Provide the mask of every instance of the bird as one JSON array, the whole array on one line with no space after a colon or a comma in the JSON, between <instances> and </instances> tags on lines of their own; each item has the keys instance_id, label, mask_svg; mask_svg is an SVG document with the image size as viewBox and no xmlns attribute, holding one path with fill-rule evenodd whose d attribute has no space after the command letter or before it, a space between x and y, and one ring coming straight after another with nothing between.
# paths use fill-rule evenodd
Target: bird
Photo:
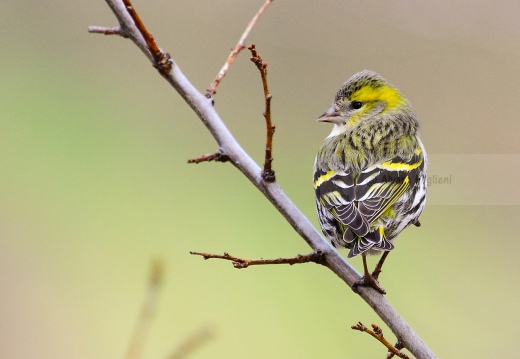
<instances>
[{"instance_id":1,"label":"bird","mask_svg":"<svg viewBox=\"0 0 520 359\"><path fill-rule=\"evenodd\" d=\"M419 136L419 121L408 100L402 93L377 73L366 69L355 74L344 83L336 94L331 107L316 120L333 124L332 130L317 153L314 165L314 186L318 219L323 233L334 247L345 247L349 249L348 258L361 255L363 260L364 276L351 287L356 291L359 286L370 286L382 294L386 294L378 279L382 266L390 251L394 249L394 241L403 230L412 224L420 226L419 217L425 208L427 188L427 154ZM366 256L382 254L374 272L369 274Z\"/></svg>"}]
</instances>

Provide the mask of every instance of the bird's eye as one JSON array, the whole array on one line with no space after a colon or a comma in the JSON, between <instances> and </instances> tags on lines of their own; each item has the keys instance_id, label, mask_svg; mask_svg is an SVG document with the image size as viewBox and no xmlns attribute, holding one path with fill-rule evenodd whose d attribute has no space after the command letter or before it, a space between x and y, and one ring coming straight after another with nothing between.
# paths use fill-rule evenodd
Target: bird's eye
<instances>
[{"instance_id":1,"label":"bird's eye","mask_svg":"<svg viewBox=\"0 0 520 359\"><path fill-rule=\"evenodd\" d=\"M360 101L353 101L351 104L353 109L360 109L363 105L364 104Z\"/></svg>"}]
</instances>

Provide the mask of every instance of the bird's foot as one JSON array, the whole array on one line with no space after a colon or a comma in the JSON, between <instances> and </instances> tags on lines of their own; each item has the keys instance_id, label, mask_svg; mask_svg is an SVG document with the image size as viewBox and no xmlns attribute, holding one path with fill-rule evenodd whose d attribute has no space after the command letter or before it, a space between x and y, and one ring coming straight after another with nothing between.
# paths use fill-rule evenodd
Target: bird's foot
<instances>
[{"instance_id":1,"label":"bird's foot","mask_svg":"<svg viewBox=\"0 0 520 359\"><path fill-rule=\"evenodd\" d=\"M367 286L372 288L384 296L386 293L385 289L381 286L377 280L377 275L375 279L373 276L369 275L365 275L358 281L352 286L352 290L357 293L358 293L358 288L361 286Z\"/></svg>"},{"instance_id":2,"label":"bird's foot","mask_svg":"<svg viewBox=\"0 0 520 359\"><path fill-rule=\"evenodd\" d=\"M377 269L373 271L371 275L372 279L377 282L378 282L378 278L381 272L381 269L379 268L375 268Z\"/></svg>"}]
</instances>

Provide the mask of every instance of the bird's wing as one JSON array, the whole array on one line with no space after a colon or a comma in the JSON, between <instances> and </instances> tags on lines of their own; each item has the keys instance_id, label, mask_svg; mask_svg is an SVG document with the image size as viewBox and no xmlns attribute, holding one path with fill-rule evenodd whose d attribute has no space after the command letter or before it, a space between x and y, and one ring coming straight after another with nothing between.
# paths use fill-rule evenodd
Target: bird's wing
<instances>
[{"instance_id":1,"label":"bird's wing","mask_svg":"<svg viewBox=\"0 0 520 359\"><path fill-rule=\"evenodd\" d=\"M314 184L317 199L334 217L338 221L349 228L353 233L344 232L351 238L344 238L347 242L354 240L356 236L363 239L359 244L365 247L370 247L376 243L389 243L383 240L385 234L378 231L371 231L370 225L385 213L392 217L391 207L417 180L423 162L423 156L419 148L409 160L399 157L367 167L360 174L354 175L350 170L321 172L317 171Z\"/></svg>"},{"instance_id":2,"label":"bird's wing","mask_svg":"<svg viewBox=\"0 0 520 359\"><path fill-rule=\"evenodd\" d=\"M367 217L360 213L357 207L356 188L355 179L350 171L339 171L331 170L324 172L318 169L315 173L314 184L317 199L323 207L329 211L338 222L348 227L358 236L364 236L369 232L370 228Z\"/></svg>"}]
</instances>

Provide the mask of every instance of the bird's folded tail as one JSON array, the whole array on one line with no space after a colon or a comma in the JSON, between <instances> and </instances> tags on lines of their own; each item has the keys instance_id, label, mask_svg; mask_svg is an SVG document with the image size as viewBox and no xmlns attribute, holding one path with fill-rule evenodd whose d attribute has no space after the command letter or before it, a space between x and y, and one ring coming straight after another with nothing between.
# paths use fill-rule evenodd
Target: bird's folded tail
<instances>
[{"instance_id":1,"label":"bird's folded tail","mask_svg":"<svg viewBox=\"0 0 520 359\"><path fill-rule=\"evenodd\" d=\"M383 227L379 227L378 229L370 232L366 235L362 237L356 237L352 231L346 231L343 238L346 242L350 242L355 241L348 255L348 258L351 258L367 251L370 249L373 249L381 251L389 251L394 248L393 244L388 241L385 236Z\"/></svg>"}]
</instances>

